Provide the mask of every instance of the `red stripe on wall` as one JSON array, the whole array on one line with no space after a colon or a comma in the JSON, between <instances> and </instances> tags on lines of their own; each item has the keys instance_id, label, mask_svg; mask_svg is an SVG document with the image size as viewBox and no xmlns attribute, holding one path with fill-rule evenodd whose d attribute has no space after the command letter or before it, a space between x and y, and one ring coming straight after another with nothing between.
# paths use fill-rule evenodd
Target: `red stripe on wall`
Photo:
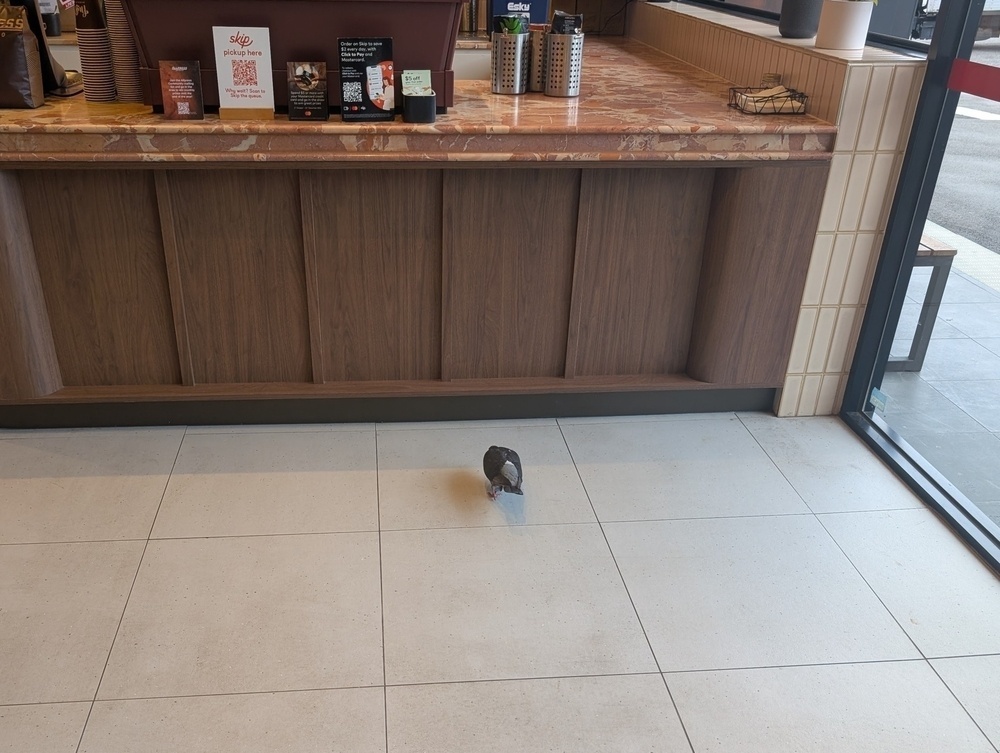
<instances>
[{"instance_id":1,"label":"red stripe on wall","mask_svg":"<svg viewBox=\"0 0 1000 753\"><path fill-rule=\"evenodd\" d=\"M962 59L957 59L953 63L948 82L948 88L952 90L975 95L996 101L1000 101L1000 68L986 65Z\"/></svg>"}]
</instances>

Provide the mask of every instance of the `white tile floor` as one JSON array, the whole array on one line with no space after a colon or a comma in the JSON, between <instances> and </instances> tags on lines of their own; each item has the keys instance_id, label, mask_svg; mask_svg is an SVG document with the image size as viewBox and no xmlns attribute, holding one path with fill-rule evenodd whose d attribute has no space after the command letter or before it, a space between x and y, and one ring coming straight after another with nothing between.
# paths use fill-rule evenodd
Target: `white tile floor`
<instances>
[{"instance_id":1,"label":"white tile floor","mask_svg":"<svg viewBox=\"0 0 1000 753\"><path fill-rule=\"evenodd\" d=\"M1000 582L835 419L720 414L616 419L391 425L0 432L0 753L355 751L363 753L566 751L785 753L804 751L996 753L1000 740ZM509 444L522 453L526 496L487 499L480 457L490 443Z\"/></svg>"}]
</instances>

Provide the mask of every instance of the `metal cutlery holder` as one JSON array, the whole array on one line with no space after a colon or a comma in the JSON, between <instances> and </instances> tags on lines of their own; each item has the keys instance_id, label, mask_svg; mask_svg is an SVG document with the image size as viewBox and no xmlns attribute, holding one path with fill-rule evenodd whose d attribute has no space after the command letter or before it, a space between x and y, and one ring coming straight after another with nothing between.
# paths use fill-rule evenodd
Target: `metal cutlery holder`
<instances>
[{"instance_id":1,"label":"metal cutlery holder","mask_svg":"<svg viewBox=\"0 0 1000 753\"><path fill-rule=\"evenodd\" d=\"M467 23L469 34L476 35L478 31L479 0L468 0L465 5L465 9L467 14Z\"/></svg>"},{"instance_id":2,"label":"metal cutlery holder","mask_svg":"<svg viewBox=\"0 0 1000 753\"><path fill-rule=\"evenodd\" d=\"M491 70L491 91L495 94L522 94L527 90L530 62L529 47L530 34L506 34L495 31L492 35Z\"/></svg>"},{"instance_id":3,"label":"metal cutlery holder","mask_svg":"<svg viewBox=\"0 0 1000 753\"><path fill-rule=\"evenodd\" d=\"M542 29L530 30L530 69L528 90L534 92L544 92L545 84L546 56L546 30Z\"/></svg>"},{"instance_id":4,"label":"metal cutlery holder","mask_svg":"<svg viewBox=\"0 0 1000 753\"><path fill-rule=\"evenodd\" d=\"M567 97L577 97L580 93L581 76L583 56L584 33L576 34L548 34L546 41L546 62L544 94L548 96Z\"/></svg>"}]
</instances>

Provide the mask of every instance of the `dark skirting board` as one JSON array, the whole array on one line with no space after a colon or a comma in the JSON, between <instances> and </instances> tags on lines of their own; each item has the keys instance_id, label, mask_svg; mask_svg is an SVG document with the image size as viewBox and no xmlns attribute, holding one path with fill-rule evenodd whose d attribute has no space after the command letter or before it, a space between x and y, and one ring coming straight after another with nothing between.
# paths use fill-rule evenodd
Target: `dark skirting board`
<instances>
[{"instance_id":1,"label":"dark skirting board","mask_svg":"<svg viewBox=\"0 0 1000 753\"><path fill-rule=\"evenodd\" d=\"M725 412L738 411L772 411L777 390L768 388L712 390L708 389L594 393L467 396L203 401L173 401L130 403L81 403L10 405L0 406L0 429L21 429L128 426L326 423L473 420Z\"/></svg>"}]
</instances>

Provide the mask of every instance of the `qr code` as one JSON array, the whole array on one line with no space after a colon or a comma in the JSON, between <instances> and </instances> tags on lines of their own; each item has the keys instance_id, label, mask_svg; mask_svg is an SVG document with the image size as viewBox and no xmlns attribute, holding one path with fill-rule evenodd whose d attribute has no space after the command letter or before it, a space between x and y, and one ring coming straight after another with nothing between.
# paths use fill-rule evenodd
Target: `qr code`
<instances>
[{"instance_id":1,"label":"qr code","mask_svg":"<svg viewBox=\"0 0 1000 753\"><path fill-rule=\"evenodd\" d=\"M342 98L343 102L357 103L362 101L362 82L352 81L343 82L343 89Z\"/></svg>"},{"instance_id":2,"label":"qr code","mask_svg":"<svg viewBox=\"0 0 1000 753\"><path fill-rule=\"evenodd\" d=\"M238 87L254 87L258 86L257 60L232 60L232 69L234 85Z\"/></svg>"},{"instance_id":3,"label":"qr code","mask_svg":"<svg viewBox=\"0 0 1000 753\"><path fill-rule=\"evenodd\" d=\"M190 102L177 102L177 111L179 115L191 115Z\"/></svg>"}]
</instances>

